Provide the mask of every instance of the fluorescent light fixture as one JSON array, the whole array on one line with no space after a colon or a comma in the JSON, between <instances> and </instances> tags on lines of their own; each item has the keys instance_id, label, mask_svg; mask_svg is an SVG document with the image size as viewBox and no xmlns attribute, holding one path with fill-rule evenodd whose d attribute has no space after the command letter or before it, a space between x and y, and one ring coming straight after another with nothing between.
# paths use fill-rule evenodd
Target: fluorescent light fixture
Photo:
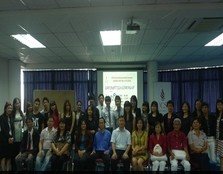
<instances>
[{"instance_id":1,"label":"fluorescent light fixture","mask_svg":"<svg viewBox=\"0 0 223 174\"><path fill-rule=\"evenodd\" d=\"M29 34L19 34L15 35L12 35L10 36L16 39L22 43L23 44L29 47L30 48L46 48L46 47L33 37Z\"/></svg>"},{"instance_id":2,"label":"fluorescent light fixture","mask_svg":"<svg viewBox=\"0 0 223 174\"><path fill-rule=\"evenodd\" d=\"M222 46L223 44L223 33L221 34L206 44L205 46Z\"/></svg>"},{"instance_id":3,"label":"fluorescent light fixture","mask_svg":"<svg viewBox=\"0 0 223 174\"><path fill-rule=\"evenodd\" d=\"M100 31L101 38L104 46L120 45L121 45L121 31L119 30L115 30L111 31Z\"/></svg>"}]
</instances>

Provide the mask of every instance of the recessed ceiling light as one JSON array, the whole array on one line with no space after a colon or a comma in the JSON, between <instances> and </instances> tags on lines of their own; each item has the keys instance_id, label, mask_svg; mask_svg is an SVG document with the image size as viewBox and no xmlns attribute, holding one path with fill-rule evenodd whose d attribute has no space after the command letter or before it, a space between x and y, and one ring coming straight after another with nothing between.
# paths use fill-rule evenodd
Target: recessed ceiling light
<instances>
[{"instance_id":1,"label":"recessed ceiling light","mask_svg":"<svg viewBox=\"0 0 223 174\"><path fill-rule=\"evenodd\" d=\"M15 35L12 35L10 36L16 39L22 43L23 44L29 47L30 48L46 48L46 47L33 37L29 34L19 34Z\"/></svg>"},{"instance_id":2,"label":"recessed ceiling light","mask_svg":"<svg viewBox=\"0 0 223 174\"><path fill-rule=\"evenodd\" d=\"M100 31L101 38L104 46L110 46L117 45L121 45L121 31L119 30L114 30L112 31Z\"/></svg>"},{"instance_id":3,"label":"recessed ceiling light","mask_svg":"<svg viewBox=\"0 0 223 174\"><path fill-rule=\"evenodd\" d=\"M223 33L221 34L206 44L205 46L222 46L223 44Z\"/></svg>"}]
</instances>

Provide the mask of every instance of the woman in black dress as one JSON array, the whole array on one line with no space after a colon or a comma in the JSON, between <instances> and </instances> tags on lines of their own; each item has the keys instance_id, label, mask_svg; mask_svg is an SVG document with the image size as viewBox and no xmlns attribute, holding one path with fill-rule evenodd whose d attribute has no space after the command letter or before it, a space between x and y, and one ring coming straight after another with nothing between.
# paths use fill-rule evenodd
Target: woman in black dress
<instances>
[{"instance_id":1,"label":"woman in black dress","mask_svg":"<svg viewBox=\"0 0 223 174\"><path fill-rule=\"evenodd\" d=\"M1 171L10 171L11 169L11 159L13 155L13 151L14 135L14 125L11 117L12 111L13 108L11 103L7 102L6 103L4 107L4 112L0 117L0 149L1 167Z\"/></svg>"}]
</instances>

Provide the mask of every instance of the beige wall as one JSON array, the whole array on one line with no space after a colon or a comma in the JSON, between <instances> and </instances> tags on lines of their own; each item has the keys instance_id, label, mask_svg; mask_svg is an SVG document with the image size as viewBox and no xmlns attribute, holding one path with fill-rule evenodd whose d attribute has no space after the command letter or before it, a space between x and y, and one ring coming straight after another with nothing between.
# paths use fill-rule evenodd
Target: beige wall
<instances>
[{"instance_id":1,"label":"beige wall","mask_svg":"<svg viewBox=\"0 0 223 174\"><path fill-rule=\"evenodd\" d=\"M58 110L61 114L63 111L63 106L66 99L67 101L67 98L70 102L73 109L75 102L76 104L75 92L71 90L34 90L33 93L33 100L36 100L34 99L39 98L41 102L41 110L42 108L42 99L45 97L47 97L49 100L50 101L54 100L56 102Z\"/></svg>"}]
</instances>

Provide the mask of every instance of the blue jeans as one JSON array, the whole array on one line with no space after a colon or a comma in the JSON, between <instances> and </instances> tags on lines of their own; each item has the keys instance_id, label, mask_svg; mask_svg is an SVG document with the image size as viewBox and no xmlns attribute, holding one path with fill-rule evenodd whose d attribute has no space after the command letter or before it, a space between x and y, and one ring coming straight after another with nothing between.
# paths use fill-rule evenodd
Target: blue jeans
<instances>
[{"instance_id":1,"label":"blue jeans","mask_svg":"<svg viewBox=\"0 0 223 174\"><path fill-rule=\"evenodd\" d=\"M40 156L38 155L37 154L35 166L35 171L45 171L49 170L49 162L52 156L52 154L50 150L46 149L45 149L41 151L41 155Z\"/></svg>"}]
</instances>

